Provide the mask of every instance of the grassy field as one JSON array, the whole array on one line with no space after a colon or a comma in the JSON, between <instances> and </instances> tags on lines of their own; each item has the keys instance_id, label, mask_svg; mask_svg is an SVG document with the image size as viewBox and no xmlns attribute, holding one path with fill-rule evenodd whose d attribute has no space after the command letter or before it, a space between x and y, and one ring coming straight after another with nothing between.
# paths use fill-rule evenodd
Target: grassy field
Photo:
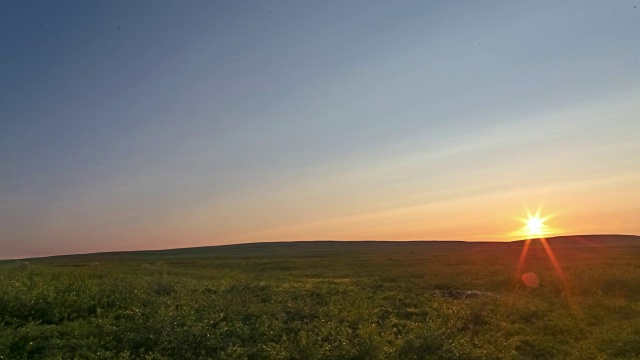
<instances>
[{"instance_id":1,"label":"grassy field","mask_svg":"<svg viewBox=\"0 0 640 360\"><path fill-rule=\"evenodd\" d=\"M535 240L522 270L536 273L541 281L539 288L526 288L515 273L523 243L406 242L325 242L274 244L258 244L151 252L97 254L0 262L0 357L4 359L24 358L97 359L182 359L191 358L236 359L525 359L566 358L571 359L640 358L640 239L631 237L602 237L552 239L550 243L566 276L566 283L561 282L542 246Z\"/></svg>"}]
</instances>

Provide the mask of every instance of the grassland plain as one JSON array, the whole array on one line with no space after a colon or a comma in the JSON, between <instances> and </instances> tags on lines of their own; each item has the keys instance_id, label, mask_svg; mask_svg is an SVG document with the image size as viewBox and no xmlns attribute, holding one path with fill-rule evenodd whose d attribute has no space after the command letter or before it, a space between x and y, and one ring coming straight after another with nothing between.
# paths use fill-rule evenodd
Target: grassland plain
<instances>
[{"instance_id":1,"label":"grassland plain","mask_svg":"<svg viewBox=\"0 0 640 360\"><path fill-rule=\"evenodd\" d=\"M0 357L4 359L27 358L68 359L521 359L565 358L570 359L640 358L640 241L637 237L592 236L576 238L551 239L550 243L567 277L568 289L560 281L543 249L535 241L523 270L537 273L542 285L534 289L524 287L514 273L523 243L405 242L325 242L257 244L150 252L95 254L0 262Z\"/></svg>"}]
</instances>

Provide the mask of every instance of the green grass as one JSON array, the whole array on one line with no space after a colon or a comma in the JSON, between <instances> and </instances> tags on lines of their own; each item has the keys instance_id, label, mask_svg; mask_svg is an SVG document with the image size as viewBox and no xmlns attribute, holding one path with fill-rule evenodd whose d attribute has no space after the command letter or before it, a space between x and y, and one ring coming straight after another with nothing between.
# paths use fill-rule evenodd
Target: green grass
<instances>
[{"instance_id":1,"label":"green grass","mask_svg":"<svg viewBox=\"0 0 640 360\"><path fill-rule=\"evenodd\" d=\"M553 247L567 277L570 290L563 287L542 249L534 245L524 270L538 273L542 285L536 289L523 288L514 273L522 244L408 243L298 243L286 245L267 244L171 251L92 255L0 262L0 354L1 358L120 359L179 359L192 358L237 359L529 359L563 358L574 359L640 358L640 247L634 245L603 247ZM488 294L467 298L449 296L453 291L479 290Z\"/></svg>"}]
</instances>

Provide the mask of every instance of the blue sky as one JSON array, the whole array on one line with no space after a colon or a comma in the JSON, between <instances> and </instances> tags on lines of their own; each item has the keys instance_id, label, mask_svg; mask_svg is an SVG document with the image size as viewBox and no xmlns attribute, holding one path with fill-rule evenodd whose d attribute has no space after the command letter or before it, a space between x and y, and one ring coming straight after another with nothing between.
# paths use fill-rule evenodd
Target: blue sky
<instances>
[{"instance_id":1,"label":"blue sky","mask_svg":"<svg viewBox=\"0 0 640 360\"><path fill-rule=\"evenodd\" d=\"M498 239L511 230L507 217L545 199L547 209L560 212L557 226L569 232L640 233L640 226L628 216L640 210L640 146L637 141L640 127L640 3L632 1L445 2L335 1L302 2L126 1L5 1L0 6L0 217L2 258L92 251L196 246L251 241L339 238L432 239Z\"/></svg>"}]
</instances>

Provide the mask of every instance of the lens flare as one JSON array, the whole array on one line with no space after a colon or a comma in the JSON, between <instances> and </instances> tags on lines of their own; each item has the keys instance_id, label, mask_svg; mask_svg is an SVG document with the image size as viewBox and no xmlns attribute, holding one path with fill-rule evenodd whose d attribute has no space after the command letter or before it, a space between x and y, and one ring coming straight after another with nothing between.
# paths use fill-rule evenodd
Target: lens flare
<instances>
[{"instance_id":1,"label":"lens flare","mask_svg":"<svg viewBox=\"0 0 640 360\"><path fill-rule=\"evenodd\" d=\"M566 276L559 262L545 237L548 234L553 233L553 231L545 225L545 221L552 217L549 215L541 217L542 209L541 204L533 215L526 207L525 211L527 215L527 219L518 219L526 225L518 233L527 236L517 265L516 273L521 279L525 286L532 288L536 288L541 284L537 274L530 272L522 274L523 269L531 244L535 239L539 240L555 271L563 286L565 294L569 297L570 289Z\"/></svg>"},{"instance_id":2,"label":"lens flare","mask_svg":"<svg viewBox=\"0 0 640 360\"><path fill-rule=\"evenodd\" d=\"M540 284L540 282L539 278L536 273L530 272L526 273L522 275L522 280L524 284L528 287L533 288L538 288Z\"/></svg>"}]
</instances>

